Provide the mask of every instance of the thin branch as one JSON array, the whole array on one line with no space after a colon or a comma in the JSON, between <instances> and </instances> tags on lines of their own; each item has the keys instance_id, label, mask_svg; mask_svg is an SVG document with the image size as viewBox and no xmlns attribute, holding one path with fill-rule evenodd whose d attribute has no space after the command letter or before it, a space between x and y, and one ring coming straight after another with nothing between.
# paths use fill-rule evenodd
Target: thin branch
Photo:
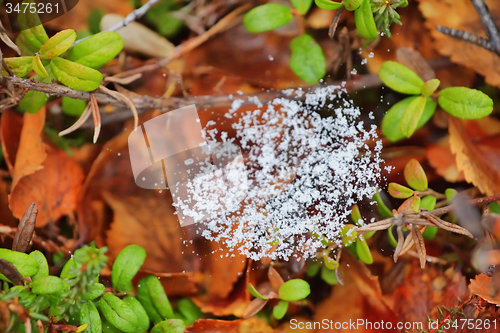
<instances>
[{"instance_id":1,"label":"thin branch","mask_svg":"<svg viewBox=\"0 0 500 333\"><path fill-rule=\"evenodd\" d=\"M446 27L442 26L436 26L436 30L451 37L465 41L476 45L490 51L497 53L494 45L487 39L475 34L461 30Z\"/></svg>"}]
</instances>

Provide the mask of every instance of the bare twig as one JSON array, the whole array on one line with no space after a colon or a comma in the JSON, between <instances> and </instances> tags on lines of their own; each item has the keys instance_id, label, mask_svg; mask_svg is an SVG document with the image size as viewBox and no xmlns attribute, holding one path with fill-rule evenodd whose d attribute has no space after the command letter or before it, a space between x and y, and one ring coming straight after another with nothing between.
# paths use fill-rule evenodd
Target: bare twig
<instances>
[{"instance_id":1,"label":"bare twig","mask_svg":"<svg viewBox=\"0 0 500 333\"><path fill-rule=\"evenodd\" d=\"M331 39L333 39L334 35L338 25L340 19L342 15L345 8L343 5L335 12L335 13L332 19L332 21L329 28L328 34Z\"/></svg>"}]
</instances>

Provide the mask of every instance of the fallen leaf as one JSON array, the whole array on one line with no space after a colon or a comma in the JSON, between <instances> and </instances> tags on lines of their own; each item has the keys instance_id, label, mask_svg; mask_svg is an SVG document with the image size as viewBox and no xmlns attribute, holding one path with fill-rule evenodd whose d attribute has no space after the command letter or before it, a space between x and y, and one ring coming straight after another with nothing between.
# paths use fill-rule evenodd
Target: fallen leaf
<instances>
[{"instance_id":1,"label":"fallen leaf","mask_svg":"<svg viewBox=\"0 0 500 333\"><path fill-rule=\"evenodd\" d=\"M485 274L480 274L476 276L476 278L471 280L469 287L470 292L474 295L476 295L482 298L488 302L496 305L500 307L500 292L495 295L491 295L491 287L492 277L490 277Z\"/></svg>"},{"instance_id":2,"label":"fallen leaf","mask_svg":"<svg viewBox=\"0 0 500 333\"><path fill-rule=\"evenodd\" d=\"M425 26L431 30L432 37L434 38L434 46L442 55L449 56L452 62L465 66L484 76L487 83L496 86L500 86L500 57L494 53L468 42L462 41L448 36L441 33L436 30L437 25L463 30L488 38L483 25L477 13L469 0L456 0L452 1L446 0L419 0L419 7L420 11L426 20ZM500 2L493 0L486 0L485 2L492 14L493 18L497 18L497 26L500 25Z\"/></svg>"},{"instance_id":3,"label":"fallen leaf","mask_svg":"<svg viewBox=\"0 0 500 333\"><path fill-rule=\"evenodd\" d=\"M243 320L231 320L231 321L211 319L202 319L198 320L192 325L185 329L185 333L266 333L277 332L267 324L264 320L255 318L251 318Z\"/></svg>"},{"instance_id":4,"label":"fallen leaf","mask_svg":"<svg viewBox=\"0 0 500 333\"><path fill-rule=\"evenodd\" d=\"M448 137L446 137L430 146L426 147L426 156L429 163L434 169L437 174L442 177L448 182L454 183L459 182L465 181L465 178L463 172L459 171L457 165L455 157L451 151Z\"/></svg>"},{"instance_id":5,"label":"fallen leaf","mask_svg":"<svg viewBox=\"0 0 500 333\"><path fill-rule=\"evenodd\" d=\"M23 117L18 113L11 109L6 109L8 110L3 111L0 123L0 136L4 158L7 166L10 172L14 169L15 159L19 145L20 138L23 124Z\"/></svg>"},{"instance_id":6,"label":"fallen leaf","mask_svg":"<svg viewBox=\"0 0 500 333\"><path fill-rule=\"evenodd\" d=\"M500 122L494 118L486 117L479 120L461 120L454 117L450 116L449 121L449 136L451 151L455 154L458 170L463 172L467 182L474 184L483 193L489 195L493 195L500 192L500 148Z\"/></svg>"}]
</instances>

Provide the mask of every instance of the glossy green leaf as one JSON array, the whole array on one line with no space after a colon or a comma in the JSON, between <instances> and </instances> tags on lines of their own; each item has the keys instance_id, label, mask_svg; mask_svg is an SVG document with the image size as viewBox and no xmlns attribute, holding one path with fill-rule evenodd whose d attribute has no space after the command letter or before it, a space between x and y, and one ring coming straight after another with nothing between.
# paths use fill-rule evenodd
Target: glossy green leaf
<instances>
[{"instance_id":1,"label":"glossy green leaf","mask_svg":"<svg viewBox=\"0 0 500 333\"><path fill-rule=\"evenodd\" d=\"M309 284L305 281L301 279L293 279L286 282L280 287L279 292L279 299L286 301L296 301L301 300L307 297L310 293L310 288Z\"/></svg>"},{"instance_id":2,"label":"glossy green leaf","mask_svg":"<svg viewBox=\"0 0 500 333\"><path fill-rule=\"evenodd\" d=\"M445 190L446 199L450 202L452 201L458 192L455 189L449 188Z\"/></svg>"},{"instance_id":3,"label":"glossy green leaf","mask_svg":"<svg viewBox=\"0 0 500 333\"><path fill-rule=\"evenodd\" d=\"M0 258L5 260L9 262L16 267L16 268L23 277L30 277L36 274L38 270L39 266L37 261L35 258L24 253L10 250L11 249L0 248ZM3 280L8 281L2 273L0 276Z\"/></svg>"},{"instance_id":4,"label":"glossy green leaf","mask_svg":"<svg viewBox=\"0 0 500 333\"><path fill-rule=\"evenodd\" d=\"M428 187L428 181L425 172L419 162L415 159L411 159L405 166L404 171L404 177L408 185L412 188L417 191L425 191Z\"/></svg>"},{"instance_id":5,"label":"glossy green leaf","mask_svg":"<svg viewBox=\"0 0 500 333\"><path fill-rule=\"evenodd\" d=\"M290 0L292 4L292 5L301 15L305 15L309 10L312 4L313 0Z\"/></svg>"},{"instance_id":6,"label":"glossy green leaf","mask_svg":"<svg viewBox=\"0 0 500 333\"><path fill-rule=\"evenodd\" d=\"M339 2L335 2L330 0L315 0L315 4L320 8L326 10L335 10L341 7L343 3Z\"/></svg>"},{"instance_id":7,"label":"glossy green leaf","mask_svg":"<svg viewBox=\"0 0 500 333\"><path fill-rule=\"evenodd\" d=\"M405 137L402 133L399 127L402 118L406 110L410 104L420 96L413 96L406 98L392 106L384 116L381 125L381 130L383 134L389 141L394 142L404 139ZM436 108L436 104L431 98L427 98L426 101L424 110L417 124L416 130L420 128L426 124L432 117L434 113Z\"/></svg>"},{"instance_id":8,"label":"glossy green leaf","mask_svg":"<svg viewBox=\"0 0 500 333\"><path fill-rule=\"evenodd\" d=\"M139 323L137 316L129 305L117 297L109 293L105 293L99 300L99 307L100 311L105 318L114 326L124 332L137 332L137 327Z\"/></svg>"},{"instance_id":9,"label":"glossy green leaf","mask_svg":"<svg viewBox=\"0 0 500 333\"><path fill-rule=\"evenodd\" d=\"M427 226L423 233L422 234L423 237L428 240L433 240L437 234L439 229L438 227L434 226Z\"/></svg>"},{"instance_id":10,"label":"glossy green leaf","mask_svg":"<svg viewBox=\"0 0 500 333\"><path fill-rule=\"evenodd\" d=\"M376 192L372 199L376 202L377 206L377 213L382 217L386 218L393 217L393 213L392 212L387 206L383 200L379 192Z\"/></svg>"},{"instance_id":11,"label":"glossy green leaf","mask_svg":"<svg viewBox=\"0 0 500 333\"><path fill-rule=\"evenodd\" d=\"M162 285L156 276L150 275L143 278L139 281L137 288L137 297L143 306L151 320L156 323L169 318L173 318L173 311L167 296Z\"/></svg>"},{"instance_id":12,"label":"glossy green leaf","mask_svg":"<svg viewBox=\"0 0 500 333\"><path fill-rule=\"evenodd\" d=\"M438 103L448 113L458 118L465 119L479 119L488 116L493 110L493 101L489 96L478 90L466 88L467 87L452 87L441 90L439 93Z\"/></svg>"},{"instance_id":13,"label":"glossy green leaf","mask_svg":"<svg viewBox=\"0 0 500 333\"><path fill-rule=\"evenodd\" d=\"M354 205L351 212L351 218L354 223L358 226L362 226L364 223L359 209L358 205Z\"/></svg>"},{"instance_id":14,"label":"glossy green leaf","mask_svg":"<svg viewBox=\"0 0 500 333\"><path fill-rule=\"evenodd\" d=\"M421 94L422 87L424 84L424 82L418 75L408 68L394 61L385 61L381 67L379 72L379 76L383 83L393 90L405 94Z\"/></svg>"},{"instance_id":15,"label":"glossy green leaf","mask_svg":"<svg viewBox=\"0 0 500 333\"><path fill-rule=\"evenodd\" d=\"M127 303L137 316L138 320L137 332L144 332L148 330L150 325L150 321L148 316L144 308L137 298L136 298L129 295L121 299L126 303L126 305Z\"/></svg>"},{"instance_id":16,"label":"glossy green leaf","mask_svg":"<svg viewBox=\"0 0 500 333\"><path fill-rule=\"evenodd\" d=\"M170 319L161 322L155 325L150 332L151 333L184 333L186 328L186 327L183 321L179 319Z\"/></svg>"},{"instance_id":17,"label":"glossy green leaf","mask_svg":"<svg viewBox=\"0 0 500 333\"><path fill-rule=\"evenodd\" d=\"M87 105L87 102L83 100L76 99L70 98L66 96L63 96L62 99L61 108L62 106L63 113L69 116L73 116L78 117L82 115Z\"/></svg>"},{"instance_id":18,"label":"glossy green leaf","mask_svg":"<svg viewBox=\"0 0 500 333\"><path fill-rule=\"evenodd\" d=\"M350 245L356 240L357 236L356 226L355 226L351 224L345 224L342 228L340 233L342 240L342 242L344 246L348 246Z\"/></svg>"},{"instance_id":19,"label":"glossy green leaf","mask_svg":"<svg viewBox=\"0 0 500 333\"><path fill-rule=\"evenodd\" d=\"M146 253L145 249L137 245L133 244L125 247L118 255L113 265L111 279L113 288L118 291L127 292L132 292L134 288L131 282L134 277L144 262L146 257Z\"/></svg>"},{"instance_id":20,"label":"glossy green leaf","mask_svg":"<svg viewBox=\"0 0 500 333\"><path fill-rule=\"evenodd\" d=\"M428 97L432 95L440 85L440 80L436 79L432 79L426 82L425 82L422 88L422 95L426 97Z\"/></svg>"},{"instance_id":21,"label":"glossy green leaf","mask_svg":"<svg viewBox=\"0 0 500 333\"><path fill-rule=\"evenodd\" d=\"M395 183L391 182L388 186L388 191L391 196L395 198L405 199L408 198L413 195L413 190L402 185Z\"/></svg>"},{"instance_id":22,"label":"glossy green leaf","mask_svg":"<svg viewBox=\"0 0 500 333\"><path fill-rule=\"evenodd\" d=\"M70 258L63 267L63 268L60 274L61 279L71 279L76 277L76 275L72 272L74 268L76 268L80 266L79 264L75 262L74 258Z\"/></svg>"},{"instance_id":23,"label":"glossy green leaf","mask_svg":"<svg viewBox=\"0 0 500 333\"><path fill-rule=\"evenodd\" d=\"M76 32L72 29L67 29L59 32L53 36L46 42L42 45L39 52L42 57L46 59L51 59L61 55L69 49L76 40Z\"/></svg>"},{"instance_id":24,"label":"glossy green leaf","mask_svg":"<svg viewBox=\"0 0 500 333\"><path fill-rule=\"evenodd\" d=\"M426 102L426 98L422 96L418 96L417 98L410 103L404 112L399 125L399 128L402 134L407 138L411 137L416 130L418 125L418 123L422 116L424 112Z\"/></svg>"},{"instance_id":25,"label":"glossy green leaf","mask_svg":"<svg viewBox=\"0 0 500 333\"><path fill-rule=\"evenodd\" d=\"M96 307L92 301L88 301L83 303L80 309L80 325L88 324L87 328L82 332L87 333L102 333L102 324L100 315Z\"/></svg>"},{"instance_id":26,"label":"glossy green leaf","mask_svg":"<svg viewBox=\"0 0 500 333\"><path fill-rule=\"evenodd\" d=\"M414 196L404 201L398 209L399 214L400 213L408 211L418 212L420 207L420 201L421 201L420 197L416 196Z\"/></svg>"},{"instance_id":27,"label":"glossy green leaf","mask_svg":"<svg viewBox=\"0 0 500 333\"><path fill-rule=\"evenodd\" d=\"M285 315L288 309L288 307L289 303L285 301L279 301L278 304L273 307L273 315L277 320L281 320Z\"/></svg>"},{"instance_id":28,"label":"glossy green leaf","mask_svg":"<svg viewBox=\"0 0 500 333\"><path fill-rule=\"evenodd\" d=\"M394 235L393 230L395 230L395 228L396 227L392 226L391 227L387 229L388 237L389 242L392 247L396 248L397 246L397 240Z\"/></svg>"},{"instance_id":29,"label":"glossy green leaf","mask_svg":"<svg viewBox=\"0 0 500 333\"><path fill-rule=\"evenodd\" d=\"M47 78L49 74L48 73L41 61L40 55L37 55L33 57L32 61L32 65L33 69L37 75L38 75L42 78Z\"/></svg>"},{"instance_id":30,"label":"glossy green leaf","mask_svg":"<svg viewBox=\"0 0 500 333\"><path fill-rule=\"evenodd\" d=\"M290 65L291 68L298 77L308 83L316 83L326 74L326 62L321 48L311 36L306 34L300 36L293 39L290 45L291 50Z\"/></svg>"},{"instance_id":31,"label":"glossy green leaf","mask_svg":"<svg viewBox=\"0 0 500 333\"><path fill-rule=\"evenodd\" d=\"M28 42L22 33L20 33L16 38L15 42L21 51L21 56L33 56L37 51L38 53L38 48L34 47L31 43Z\"/></svg>"},{"instance_id":32,"label":"glossy green leaf","mask_svg":"<svg viewBox=\"0 0 500 333\"><path fill-rule=\"evenodd\" d=\"M34 280L32 284L32 292L35 294L46 295L55 293L64 289L64 282L59 277L53 276L46 276L41 278Z\"/></svg>"},{"instance_id":33,"label":"glossy green leaf","mask_svg":"<svg viewBox=\"0 0 500 333\"><path fill-rule=\"evenodd\" d=\"M373 258L370 250L368 245L366 241L362 235L359 236L356 242L356 251L358 256L360 260L366 264L372 264L373 262Z\"/></svg>"},{"instance_id":34,"label":"glossy green leaf","mask_svg":"<svg viewBox=\"0 0 500 333\"><path fill-rule=\"evenodd\" d=\"M372 40L378 38L378 33L376 25L373 14L371 9L371 5L370 0L363 0L359 8L356 9L354 13L355 23L358 33L364 38Z\"/></svg>"},{"instance_id":35,"label":"glossy green leaf","mask_svg":"<svg viewBox=\"0 0 500 333\"><path fill-rule=\"evenodd\" d=\"M45 256L40 251L36 250L30 253L29 256L33 258L37 261L38 264L38 268L37 273L32 276L32 281L48 276L49 274L49 269L47 260Z\"/></svg>"},{"instance_id":36,"label":"glossy green leaf","mask_svg":"<svg viewBox=\"0 0 500 333\"><path fill-rule=\"evenodd\" d=\"M98 69L108 62L120 53L124 45L124 41L118 33L114 32L106 32L102 33L99 33L75 45L69 52L66 58L69 60L91 68Z\"/></svg>"},{"instance_id":37,"label":"glossy green leaf","mask_svg":"<svg viewBox=\"0 0 500 333\"><path fill-rule=\"evenodd\" d=\"M51 60L50 66L53 73L59 82L73 89L87 91L91 91L98 88L103 78L101 73L89 67L58 57Z\"/></svg>"},{"instance_id":38,"label":"glossy green leaf","mask_svg":"<svg viewBox=\"0 0 500 333\"><path fill-rule=\"evenodd\" d=\"M86 292L82 295L82 299L87 300L93 300L99 297L104 294L105 290L105 286L102 284L97 282L93 282L88 285L88 287L87 292Z\"/></svg>"},{"instance_id":39,"label":"glossy green leaf","mask_svg":"<svg viewBox=\"0 0 500 333\"><path fill-rule=\"evenodd\" d=\"M329 256L325 254L322 255L323 259L325 267L326 267L330 270L334 270L338 268L339 267L339 263L335 260Z\"/></svg>"},{"instance_id":40,"label":"glossy green leaf","mask_svg":"<svg viewBox=\"0 0 500 333\"><path fill-rule=\"evenodd\" d=\"M250 283L247 286L247 288L251 295L255 297L263 300L267 300L268 298L260 294L254 286Z\"/></svg>"},{"instance_id":41,"label":"glossy green leaf","mask_svg":"<svg viewBox=\"0 0 500 333\"><path fill-rule=\"evenodd\" d=\"M269 3L254 8L247 13L244 18L243 23L247 30L252 33L258 33L276 29L289 23L294 18L290 8L280 4L273 3Z\"/></svg>"},{"instance_id":42,"label":"glossy green leaf","mask_svg":"<svg viewBox=\"0 0 500 333\"><path fill-rule=\"evenodd\" d=\"M34 58L33 56L21 56L23 57L3 58L6 64L17 77L23 77L30 73L33 69L32 62ZM8 74L2 66L2 70L1 74L7 76Z\"/></svg>"},{"instance_id":43,"label":"glossy green leaf","mask_svg":"<svg viewBox=\"0 0 500 333\"><path fill-rule=\"evenodd\" d=\"M202 314L203 314L201 310L190 298L185 297L180 299L177 303L177 308L180 313L184 316L186 324L189 325L191 324L202 316Z\"/></svg>"},{"instance_id":44,"label":"glossy green leaf","mask_svg":"<svg viewBox=\"0 0 500 333\"><path fill-rule=\"evenodd\" d=\"M26 10L19 13L17 17L19 27L21 30L21 32L27 41L35 48L39 50L42 45L49 39L47 34L41 22L37 12L31 14L30 10ZM37 4L32 0L26 0L22 2L28 4Z\"/></svg>"},{"instance_id":45,"label":"glossy green leaf","mask_svg":"<svg viewBox=\"0 0 500 333\"><path fill-rule=\"evenodd\" d=\"M332 285L337 285L338 283L335 270L330 270L328 269L324 266L322 266L321 269L321 273L320 275L322 280L326 282L327 284Z\"/></svg>"},{"instance_id":46,"label":"glossy green leaf","mask_svg":"<svg viewBox=\"0 0 500 333\"><path fill-rule=\"evenodd\" d=\"M435 207L437 200L434 196L430 195L424 196L426 197L421 198L421 202L420 207L421 208L428 210L433 210Z\"/></svg>"},{"instance_id":47,"label":"glossy green leaf","mask_svg":"<svg viewBox=\"0 0 500 333\"><path fill-rule=\"evenodd\" d=\"M363 2L363 0L343 0L344 5L347 10L349 11L353 11L359 8Z\"/></svg>"}]
</instances>

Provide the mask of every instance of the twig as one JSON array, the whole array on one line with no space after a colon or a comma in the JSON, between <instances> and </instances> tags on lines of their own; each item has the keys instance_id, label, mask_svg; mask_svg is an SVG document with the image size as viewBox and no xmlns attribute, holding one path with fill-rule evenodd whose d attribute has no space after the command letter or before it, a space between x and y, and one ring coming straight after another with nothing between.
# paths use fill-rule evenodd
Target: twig
<instances>
[{"instance_id":1,"label":"twig","mask_svg":"<svg viewBox=\"0 0 500 333\"><path fill-rule=\"evenodd\" d=\"M332 21L329 28L328 34L331 40L332 39L333 39L336 30L340 19L342 15L345 8L343 5L335 12L335 13L332 19Z\"/></svg>"},{"instance_id":2,"label":"twig","mask_svg":"<svg viewBox=\"0 0 500 333\"><path fill-rule=\"evenodd\" d=\"M139 8L135 10L125 17L122 21L107 29L101 32L112 32L124 27L143 16L151 7L159 1L160 0L149 0L148 2ZM91 36L75 41L72 46L74 46L90 37Z\"/></svg>"}]
</instances>

